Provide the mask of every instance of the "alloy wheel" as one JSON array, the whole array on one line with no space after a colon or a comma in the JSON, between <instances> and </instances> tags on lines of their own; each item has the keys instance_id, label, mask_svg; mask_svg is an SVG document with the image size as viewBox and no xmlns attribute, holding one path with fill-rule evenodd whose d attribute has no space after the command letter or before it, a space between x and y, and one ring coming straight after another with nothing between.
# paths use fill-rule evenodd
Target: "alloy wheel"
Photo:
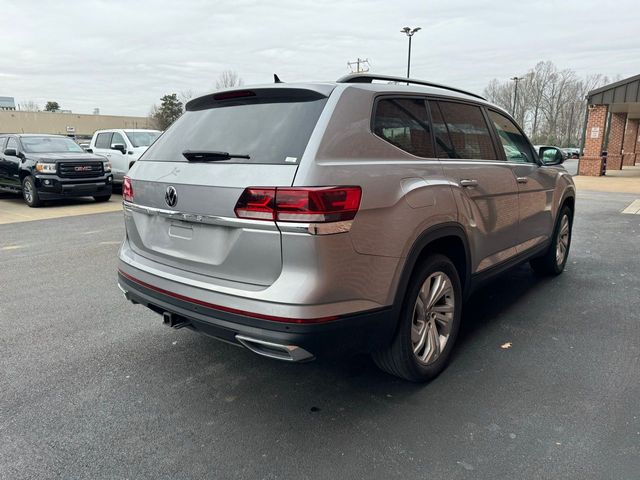
<instances>
[{"instance_id":1,"label":"alloy wheel","mask_svg":"<svg viewBox=\"0 0 640 480\"><path fill-rule=\"evenodd\" d=\"M30 204L33 200L33 189L31 184L28 180L24 182L23 189L23 193L25 201Z\"/></svg>"},{"instance_id":2,"label":"alloy wheel","mask_svg":"<svg viewBox=\"0 0 640 480\"><path fill-rule=\"evenodd\" d=\"M418 361L424 365L428 365L436 361L440 356L446 345L450 335L455 309L455 297L452 283L450 279L445 273L439 271L431 274L425 281L419 291L414 308L411 329L411 337L413 353Z\"/></svg>"},{"instance_id":3,"label":"alloy wheel","mask_svg":"<svg viewBox=\"0 0 640 480\"><path fill-rule=\"evenodd\" d=\"M568 216L565 214L562 218L558 235L556 249L556 262L558 266L562 266L565 260L567 253L569 245L570 224Z\"/></svg>"}]
</instances>

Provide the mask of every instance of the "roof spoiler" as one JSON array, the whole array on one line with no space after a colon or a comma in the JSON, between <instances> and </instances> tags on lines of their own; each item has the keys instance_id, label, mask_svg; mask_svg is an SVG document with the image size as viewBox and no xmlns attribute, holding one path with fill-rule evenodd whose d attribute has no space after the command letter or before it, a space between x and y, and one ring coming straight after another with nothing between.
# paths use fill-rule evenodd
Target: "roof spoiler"
<instances>
[{"instance_id":1,"label":"roof spoiler","mask_svg":"<svg viewBox=\"0 0 640 480\"><path fill-rule=\"evenodd\" d=\"M328 97L322 93L314 90L299 88L289 88L285 87L271 88L262 88L244 88L233 90L226 90L209 94L193 99L186 103L185 110L189 111L193 111L237 105L268 103L291 102L301 102L318 100Z\"/></svg>"}]
</instances>

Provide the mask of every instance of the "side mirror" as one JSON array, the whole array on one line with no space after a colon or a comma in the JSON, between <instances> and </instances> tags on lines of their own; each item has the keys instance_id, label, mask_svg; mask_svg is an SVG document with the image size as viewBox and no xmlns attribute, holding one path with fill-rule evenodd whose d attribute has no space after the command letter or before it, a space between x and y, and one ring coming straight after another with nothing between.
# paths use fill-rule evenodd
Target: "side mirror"
<instances>
[{"instance_id":1,"label":"side mirror","mask_svg":"<svg viewBox=\"0 0 640 480\"><path fill-rule=\"evenodd\" d=\"M126 152L126 146L122 144L113 144L111 147L111 149L120 151L123 154L127 153Z\"/></svg>"},{"instance_id":2,"label":"side mirror","mask_svg":"<svg viewBox=\"0 0 640 480\"><path fill-rule=\"evenodd\" d=\"M93 153L93 149L91 148L87 148L84 150L88 153Z\"/></svg>"},{"instance_id":3,"label":"side mirror","mask_svg":"<svg viewBox=\"0 0 640 480\"><path fill-rule=\"evenodd\" d=\"M561 151L555 147L540 147L539 152L539 157L543 164L549 166L562 164L564 162L565 158Z\"/></svg>"},{"instance_id":4,"label":"side mirror","mask_svg":"<svg viewBox=\"0 0 640 480\"><path fill-rule=\"evenodd\" d=\"M16 149L12 148L8 148L4 150L4 155L9 156L18 156L17 151Z\"/></svg>"}]
</instances>

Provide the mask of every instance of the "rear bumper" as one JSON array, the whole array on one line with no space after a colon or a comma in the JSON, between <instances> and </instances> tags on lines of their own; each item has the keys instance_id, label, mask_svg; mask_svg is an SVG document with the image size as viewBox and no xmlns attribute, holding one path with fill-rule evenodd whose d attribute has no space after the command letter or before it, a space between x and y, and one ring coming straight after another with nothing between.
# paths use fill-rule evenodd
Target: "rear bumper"
<instances>
[{"instance_id":1,"label":"rear bumper","mask_svg":"<svg viewBox=\"0 0 640 480\"><path fill-rule=\"evenodd\" d=\"M369 352L382 347L390 342L395 328L394 316L390 307L346 315L338 318L310 319L268 319L255 317L260 314L241 313L232 309L222 310L166 291L140 281L131 275L118 272L118 282L127 299L134 303L143 305L160 314L165 314L165 324L169 318L172 324L179 327L186 327L221 340L246 347L261 355L279 358L278 354L270 355L265 353L278 351L268 348L269 344L289 348L292 352L297 348L292 358L280 358L286 360L301 361L319 357L339 356L355 353ZM262 341L267 347L263 352L257 351Z\"/></svg>"},{"instance_id":2,"label":"rear bumper","mask_svg":"<svg viewBox=\"0 0 640 480\"><path fill-rule=\"evenodd\" d=\"M84 179L71 179L59 177L58 175L35 175L37 193L41 199L57 199L71 197L107 195L112 194L113 176L110 174L99 177Z\"/></svg>"}]
</instances>

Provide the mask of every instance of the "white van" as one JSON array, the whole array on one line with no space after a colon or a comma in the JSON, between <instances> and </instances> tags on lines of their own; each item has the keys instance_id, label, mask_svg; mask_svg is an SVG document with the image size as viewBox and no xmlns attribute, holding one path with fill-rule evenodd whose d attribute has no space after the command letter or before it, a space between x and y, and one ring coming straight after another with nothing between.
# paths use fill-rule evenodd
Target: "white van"
<instances>
[{"instance_id":1,"label":"white van","mask_svg":"<svg viewBox=\"0 0 640 480\"><path fill-rule=\"evenodd\" d=\"M111 162L114 182L121 183L124 177L132 165L146 150L162 132L157 130L137 129L113 129L109 130L99 130L94 133L87 151L104 156Z\"/></svg>"}]
</instances>

